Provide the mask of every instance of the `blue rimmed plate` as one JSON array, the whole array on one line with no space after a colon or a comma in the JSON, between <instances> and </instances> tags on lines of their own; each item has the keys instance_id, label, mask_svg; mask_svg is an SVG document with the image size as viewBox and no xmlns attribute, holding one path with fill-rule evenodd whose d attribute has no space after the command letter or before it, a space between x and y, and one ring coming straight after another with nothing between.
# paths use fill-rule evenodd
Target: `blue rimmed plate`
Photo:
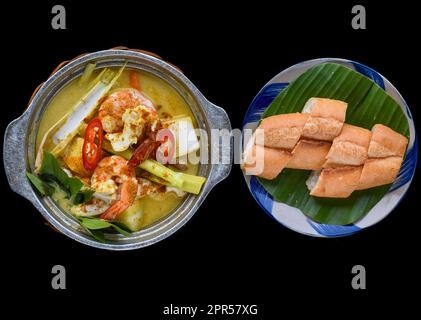
<instances>
[{"instance_id":1,"label":"blue rimmed plate","mask_svg":"<svg viewBox=\"0 0 421 320\"><path fill-rule=\"evenodd\" d=\"M417 138L414 123L408 106L398 91L389 81L376 71L360 63L348 60L335 58L324 58L306 61L295 65L279 73L266 84L253 100L244 118L243 129L256 129L263 113L276 96L290 83L311 67L322 63L331 62L341 64L362 74L374 81L399 103L408 121L410 132L410 138L405 159L397 178L386 195L361 219L353 224L343 226L320 224L310 219L298 209L277 201L264 189L256 177L244 175L247 184L253 196L263 210L281 224L297 232L307 235L319 237L334 237L350 235L375 224L388 215L402 199L407 191L414 176L418 154Z\"/></svg>"}]
</instances>

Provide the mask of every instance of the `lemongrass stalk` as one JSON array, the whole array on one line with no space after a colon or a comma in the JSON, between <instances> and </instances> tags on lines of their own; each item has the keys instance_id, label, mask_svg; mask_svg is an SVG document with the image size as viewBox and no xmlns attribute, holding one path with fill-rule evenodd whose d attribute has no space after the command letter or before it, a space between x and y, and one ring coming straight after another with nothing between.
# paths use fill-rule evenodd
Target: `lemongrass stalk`
<instances>
[{"instance_id":1,"label":"lemongrass stalk","mask_svg":"<svg viewBox=\"0 0 421 320\"><path fill-rule=\"evenodd\" d=\"M184 173L180 173L183 181L183 185L179 189L186 192L195 194L199 194L201 189L203 185L206 180L206 178L201 176L197 176L189 174ZM171 187L176 187L176 186L167 181L164 180L152 174L152 175L148 176L147 179L156 183Z\"/></svg>"},{"instance_id":2,"label":"lemongrass stalk","mask_svg":"<svg viewBox=\"0 0 421 320\"><path fill-rule=\"evenodd\" d=\"M67 120L61 128L57 130L53 137L53 141L56 145L50 152L57 158L70 142L77 134L81 125L83 124L83 120L90 117L97 110L99 103L108 92L120 76L126 65L126 63L117 73L107 69L102 72L99 80L79 102L72 109L73 112L67 117Z\"/></svg>"},{"instance_id":3,"label":"lemongrass stalk","mask_svg":"<svg viewBox=\"0 0 421 320\"><path fill-rule=\"evenodd\" d=\"M45 142L46 144L47 139L50 135L57 127L63 123L65 119L69 116L72 111L73 110L70 110L61 118L51 127L49 129L44 135L39 146L36 157L35 162L35 172L38 172L41 166L44 148Z\"/></svg>"},{"instance_id":4,"label":"lemongrass stalk","mask_svg":"<svg viewBox=\"0 0 421 320\"><path fill-rule=\"evenodd\" d=\"M183 189L184 182L184 178L182 173L174 171L154 160L147 159L139 165L140 168L169 182L173 186L180 189Z\"/></svg>"},{"instance_id":5,"label":"lemongrass stalk","mask_svg":"<svg viewBox=\"0 0 421 320\"><path fill-rule=\"evenodd\" d=\"M163 180L163 179L151 174L146 177L146 179L159 184L167 186L171 186L171 184L167 181Z\"/></svg>"},{"instance_id":6,"label":"lemongrass stalk","mask_svg":"<svg viewBox=\"0 0 421 320\"><path fill-rule=\"evenodd\" d=\"M92 75L93 71L95 70L96 64L94 63L89 63L85 68L85 69L82 75L79 80L79 86L83 86L86 85L88 81Z\"/></svg>"},{"instance_id":7,"label":"lemongrass stalk","mask_svg":"<svg viewBox=\"0 0 421 320\"><path fill-rule=\"evenodd\" d=\"M160 178L165 181L160 181L159 179L155 179L151 178L151 180L159 183L178 188L186 192L195 194L199 194L202 187L206 179L205 177L192 175L180 172L176 172L156 161L151 159L147 159L139 165L140 168L150 173L155 176ZM121 156L127 160L131 158L132 152L131 150L126 150L122 152L115 152L112 148L110 144L104 141L103 147L107 152Z\"/></svg>"},{"instance_id":8,"label":"lemongrass stalk","mask_svg":"<svg viewBox=\"0 0 421 320\"><path fill-rule=\"evenodd\" d=\"M195 194L199 194L204 183L205 183L206 179L206 178L202 176L198 176L184 173L180 173L183 180L183 184L181 188L180 189L186 192Z\"/></svg>"}]
</instances>

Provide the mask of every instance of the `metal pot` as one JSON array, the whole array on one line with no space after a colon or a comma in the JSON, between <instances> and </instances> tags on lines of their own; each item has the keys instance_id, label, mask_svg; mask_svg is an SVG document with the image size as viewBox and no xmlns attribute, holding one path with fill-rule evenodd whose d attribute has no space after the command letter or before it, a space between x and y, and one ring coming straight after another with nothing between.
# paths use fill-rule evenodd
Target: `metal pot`
<instances>
[{"instance_id":1,"label":"metal pot","mask_svg":"<svg viewBox=\"0 0 421 320\"><path fill-rule=\"evenodd\" d=\"M212 142L212 148L221 148L220 155L229 163L221 164L201 164L199 168L199 174L208 178L199 195L188 195L181 204L167 216L154 224L127 237L115 234L107 234L107 243L98 242L82 230L77 221L70 215L66 213L49 197L40 197L34 190L25 176L25 171L33 171L35 159L35 140L41 118L46 107L57 92L67 84L82 73L87 63L95 61L98 68L122 66L127 61L127 67L143 70L161 78L175 88L191 108L199 127L206 130L210 134L210 130L215 128L232 130L229 119L224 110L208 101L185 75L180 70L153 54L138 50L129 50L120 48L91 53L76 58L70 62L61 64L45 83L41 85L31 99L28 108L21 116L10 123L6 130L4 140L4 164L7 177L12 190L29 200L52 226L67 236L89 246L111 250L129 250L144 247L160 241L174 233L192 217L213 187L228 176L231 170L232 146L222 148L218 142Z\"/></svg>"}]
</instances>

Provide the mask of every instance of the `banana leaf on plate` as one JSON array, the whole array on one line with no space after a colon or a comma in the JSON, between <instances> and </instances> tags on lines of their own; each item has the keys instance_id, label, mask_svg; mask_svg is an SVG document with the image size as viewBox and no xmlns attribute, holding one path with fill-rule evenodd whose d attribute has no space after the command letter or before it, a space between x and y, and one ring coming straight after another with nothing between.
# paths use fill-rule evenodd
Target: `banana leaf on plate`
<instances>
[{"instance_id":1,"label":"banana leaf on plate","mask_svg":"<svg viewBox=\"0 0 421 320\"><path fill-rule=\"evenodd\" d=\"M399 104L372 80L351 69L337 63L323 63L309 69L292 82L274 99L265 112L263 117L286 113L301 112L306 101L312 97L321 97L347 101L348 107L345 122L351 124L370 129L377 123L383 124L404 135L409 137L409 127L406 117ZM390 187L389 185L354 192L350 197L345 199L319 198L311 196L305 183L311 171L289 169L285 169L273 180L258 179L267 192L272 195L275 200L297 208L310 218L319 223L335 225L345 225L356 222L369 212L372 207L386 194Z\"/></svg>"}]
</instances>

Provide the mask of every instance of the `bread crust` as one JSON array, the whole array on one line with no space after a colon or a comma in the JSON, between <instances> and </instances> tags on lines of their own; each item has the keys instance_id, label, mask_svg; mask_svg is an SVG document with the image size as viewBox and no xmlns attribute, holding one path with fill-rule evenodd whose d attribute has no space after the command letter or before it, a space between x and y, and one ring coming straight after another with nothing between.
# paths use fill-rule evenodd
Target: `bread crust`
<instances>
[{"instance_id":1,"label":"bread crust","mask_svg":"<svg viewBox=\"0 0 421 320\"><path fill-rule=\"evenodd\" d=\"M292 152L292 156L290 160L287 165L287 168L299 169L308 170L320 170L324 163L327 155L331 147L331 143L322 141L308 140L303 139L298 142L296 146Z\"/></svg>"},{"instance_id":2,"label":"bread crust","mask_svg":"<svg viewBox=\"0 0 421 320\"><path fill-rule=\"evenodd\" d=\"M258 129L264 129L264 142L256 141L256 143L267 147L276 148L280 148L290 150L294 148L301 136L303 128L309 117L309 114L294 113L290 114L281 114L263 119Z\"/></svg>"},{"instance_id":3,"label":"bread crust","mask_svg":"<svg viewBox=\"0 0 421 320\"><path fill-rule=\"evenodd\" d=\"M363 164L367 158L369 144L371 137L371 132L366 129L348 124L344 124L341 133L333 141L332 146L327 156L327 160L323 167L334 167L351 165L352 166L358 166Z\"/></svg>"},{"instance_id":4,"label":"bread crust","mask_svg":"<svg viewBox=\"0 0 421 320\"><path fill-rule=\"evenodd\" d=\"M396 156L403 157L405 153L406 147L408 143L408 139L404 136L400 134L388 127L381 124L375 124L372 129L372 136L369 147L368 152L369 158L383 158L392 156Z\"/></svg>"},{"instance_id":5,"label":"bread crust","mask_svg":"<svg viewBox=\"0 0 421 320\"><path fill-rule=\"evenodd\" d=\"M321 98L313 97L308 100L305 105L303 111L309 113L310 117L304 126L302 135L304 138L327 141L331 141L340 134L346 115L347 103L343 101L325 98Z\"/></svg>"},{"instance_id":6,"label":"bread crust","mask_svg":"<svg viewBox=\"0 0 421 320\"><path fill-rule=\"evenodd\" d=\"M335 141L348 141L364 147L368 148L371 138L371 131L367 129L360 127L348 124L345 123L339 136L335 138Z\"/></svg>"},{"instance_id":7,"label":"bread crust","mask_svg":"<svg viewBox=\"0 0 421 320\"><path fill-rule=\"evenodd\" d=\"M304 126L302 133L303 138L326 141L333 141L333 139L339 135L341 131L343 126L343 122L341 122L333 118L328 118L316 117L310 116L308 120Z\"/></svg>"},{"instance_id":8,"label":"bread crust","mask_svg":"<svg viewBox=\"0 0 421 320\"><path fill-rule=\"evenodd\" d=\"M353 191L357 188L360 177L362 170L362 166L355 167L351 167L344 167L323 169L316 184L312 190L310 191L310 195L318 197L341 198L346 198L350 196Z\"/></svg>"},{"instance_id":9,"label":"bread crust","mask_svg":"<svg viewBox=\"0 0 421 320\"><path fill-rule=\"evenodd\" d=\"M371 188L383 185L389 184L394 182L399 172L403 159L403 157L394 157L381 158L373 159L368 159L364 164L357 190L361 190Z\"/></svg>"},{"instance_id":10,"label":"bread crust","mask_svg":"<svg viewBox=\"0 0 421 320\"><path fill-rule=\"evenodd\" d=\"M309 109L312 117L332 118L340 122L344 122L345 120L346 112L348 104L343 101L325 98L320 98L314 97L309 99L303 109Z\"/></svg>"},{"instance_id":11,"label":"bread crust","mask_svg":"<svg viewBox=\"0 0 421 320\"><path fill-rule=\"evenodd\" d=\"M243 165L244 170L247 175L254 175L270 180L276 178L278 175L285 167L291 158L291 153L285 150L265 147L258 145L254 144L250 149L245 157L246 161Z\"/></svg>"}]
</instances>

